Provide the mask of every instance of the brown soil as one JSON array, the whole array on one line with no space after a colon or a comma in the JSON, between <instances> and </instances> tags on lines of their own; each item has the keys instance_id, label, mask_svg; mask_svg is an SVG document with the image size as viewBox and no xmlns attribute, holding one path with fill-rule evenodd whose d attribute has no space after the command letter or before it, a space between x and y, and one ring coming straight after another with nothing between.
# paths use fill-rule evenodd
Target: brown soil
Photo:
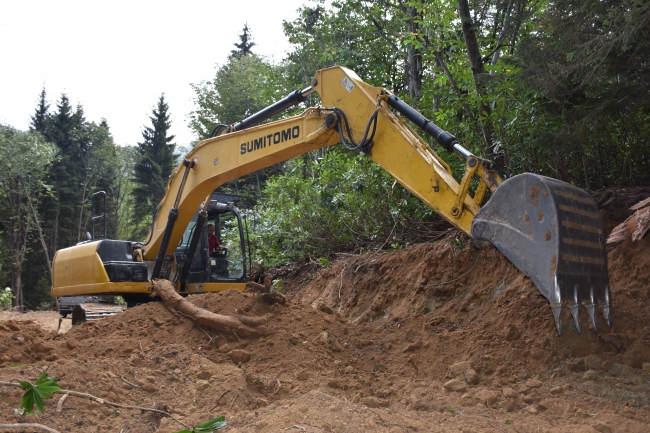
<instances>
[{"instance_id":1,"label":"brown soil","mask_svg":"<svg viewBox=\"0 0 650 433\"><path fill-rule=\"evenodd\" d=\"M8 321L35 322L39 326L56 332L58 329L61 334L68 331L72 328L71 318L62 318L58 312L54 311L29 311L25 313L6 311L0 311L0 321Z\"/></svg>"},{"instance_id":2,"label":"brown soil","mask_svg":"<svg viewBox=\"0 0 650 433\"><path fill-rule=\"evenodd\" d=\"M122 404L166 409L191 426L223 414L231 423L226 432L588 432L647 432L650 421L650 235L636 243L624 242L609 252L614 327L609 331L601 317L599 334L590 329L586 315L582 313L583 334L579 336L566 316L564 335L557 337L547 300L504 257L491 247L479 251L468 244L458 249L451 231L448 237L435 243L418 244L392 253L338 256L327 269L312 264L276 272L290 301L285 305L269 305L257 295L232 291L191 297L194 304L221 314L273 315L270 324L277 332L271 336L246 340L198 327L187 318L170 312L159 302L142 305L100 322L81 324L61 336L33 321L0 321L0 380L34 380L44 368L61 377L61 387L88 393ZM174 432L183 427L153 413L114 408L70 396L57 413L57 397L45 403L45 414L26 418L65 432ZM0 423L19 422L14 412L22 393L19 388L4 387L0 400Z\"/></svg>"}]
</instances>

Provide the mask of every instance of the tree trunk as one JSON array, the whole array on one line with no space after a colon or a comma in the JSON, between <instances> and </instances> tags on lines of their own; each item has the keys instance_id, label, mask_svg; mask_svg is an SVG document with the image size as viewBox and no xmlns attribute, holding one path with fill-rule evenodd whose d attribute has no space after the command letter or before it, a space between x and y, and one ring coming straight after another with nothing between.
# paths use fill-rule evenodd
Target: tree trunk
<instances>
[{"instance_id":1,"label":"tree trunk","mask_svg":"<svg viewBox=\"0 0 650 433\"><path fill-rule=\"evenodd\" d=\"M22 311L24 307L24 303L21 277L22 271L22 266L25 256L27 241L27 234L29 230L29 211L24 221L22 212L23 208L23 201L21 191L22 180L18 177L9 180L11 186L8 199L13 213L13 217L9 226L9 243L12 261L10 269L12 282L12 290L14 298L12 302L12 305Z\"/></svg>"},{"instance_id":2,"label":"tree trunk","mask_svg":"<svg viewBox=\"0 0 650 433\"><path fill-rule=\"evenodd\" d=\"M51 253L54 255L58 248L57 247L59 219L60 209L59 195L60 181L57 184L57 191L55 205L54 231L53 240L51 247L52 247Z\"/></svg>"},{"instance_id":3,"label":"tree trunk","mask_svg":"<svg viewBox=\"0 0 650 433\"><path fill-rule=\"evenodd\" d=\"M501 53L501 49L500 46L505 38L513 5L513 0L509 0L508 4L507 4L502 23L502 27L500 32L499 37L496 43L495 51L492 58L491 65L496 65ZM491 71L489 75L494 76L494 71Z\"/></svg>"},{"instance_id":4,"label":"tree trunk","mask_svg":"<svg viewBox=\"0 0 650 433\"><path fill-rule=\"evenodd\" d=\"M421 99L422 93L422 78L423 66L421 53L413 45L409 44L407 47L407 62L406 66L407 80L407 86L409 95L417 100ZM408 18L407 23L407 31L413 34L418 33L419 27L415 21L416 17L416 8L408 8L406 12Z\"/></svg>"},{"instance_id":5,"label":"tree trunk","mask_svg":"<svg viewBox=\"0 0 650 433\"><path fill-rule=\"evenodd\" d=\"M25 191L29 207L35 220L36 226L38 231L39 237L40 242L44 252L49 276L51 283L52 281L52 268L46 243L42 232L41 225L34 207L33 206L29 192L26 186L23 181L23 186ZM57 307L58 305L58 299L57 301Z\"/></svg>"},{"instance_id":6,"label":"tree trunk","mask_svg":"<svg viewBox=\"0 0 650 433\"><path fill-rule=\"evenodd\" d=\"M84 206L86 199L85 195L88 183L86 178L84 181L82 192L80 208L79 214L78 231L77 242L80 242L82 238L81 235L82 227L82 223L84 210Z\"/></svg>"},{"instance_id":7,"label":"tree trunk","mask_svg":"<svg viewBox=\"0 0 650 433\"><path fill-rule=\"evenodd\" d=\"M441 54L438 51L435 56L436 60L438 64L443 70L451 86L454 90L458 96L460 101L463 106L467 118L473 123L477 122L470 108L467 104L463 99L462 91L458 86L453 76L449 70ZM438 109L436 106L436 110Z\"/></svg>"},{"instance_id":8,"label":"tree trunk","mask_svg":"<svg viewBox=\"0 0 650 433\"><path fill-rule=\"evenodd\" d=\"M481 115L486 120L480 120L482 132L488 157L494 161L497 170L503 168L503 160L502 156L498 154L493 143L492 136L492 128L489 119L491 112L490 106L483 101L483 93L484 87L482 81L489 77L485 70L469 8L468 0L458 0L458 9L462 24L463 33L467 49L472 71L475 90L478 102L479 111Z\"/></svg>"}]
</instances>

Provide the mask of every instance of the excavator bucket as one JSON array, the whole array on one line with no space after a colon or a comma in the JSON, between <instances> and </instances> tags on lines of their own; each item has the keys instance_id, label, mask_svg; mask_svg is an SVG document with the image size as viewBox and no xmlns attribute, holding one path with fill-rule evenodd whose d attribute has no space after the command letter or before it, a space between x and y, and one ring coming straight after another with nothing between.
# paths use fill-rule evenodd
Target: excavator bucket
<instances>
[{"instance_id":1,"label":"excavator bucket","mask_svg":"<svg viewBox=\"0 0 650 433\"><path fill-rule=\"evenodd\" d=\"M604 235L599 211L592 197L584 191L571 185L551 178L529 173L525 173L511 178L498 187L488 202L476 215L472 225L472 234L475 238L488 240L494 245L527 276L531 278L538 289L549 301L555 320L557 332L561 335L563 307L567 306L574 320L577 332L581 333L580 316L580 303L586 310L594 330L597 330L596 304L601 311L607 324L611 328L611 302Z\"/></svg>"}]
</instances>

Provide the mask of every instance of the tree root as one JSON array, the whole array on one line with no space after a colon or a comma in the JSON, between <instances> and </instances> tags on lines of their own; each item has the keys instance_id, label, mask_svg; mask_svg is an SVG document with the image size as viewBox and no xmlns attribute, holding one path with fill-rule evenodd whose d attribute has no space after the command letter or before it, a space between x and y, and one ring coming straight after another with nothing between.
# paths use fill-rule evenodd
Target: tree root
<instances>
[{"instance_id":1,"label":"tree root","mask_svg":"<svg viewBox=\"0 0 650 433\"><path fill-rule=\"evenodd\" d=\"M170 281L162 279L155 279L153 282L153 290L152 297L159 296L167 308L187 316L201 325L221 331L232 332L239 336L247 338L256 338L274 333L266 328L257 328L268 321L269 317L251 317L239 315L228 316L215 313L197 307L178 294Z\"/></svg>"},{"instance_id":2,"label":"tree root","mask_svg":"<svg viewBox=\"0 0 650 433\"><path fill-rule=\"evenodd\" d=\"M262 299L267 302L271 304L277 303L281 304L285 304L287 300L285 295L281 293L272 286L272 278L269 276L267 276L264 281L263 285L251 281L247 282L246 291L250 292L259 293L263 295Z\"/></svg>"}]
</instances>

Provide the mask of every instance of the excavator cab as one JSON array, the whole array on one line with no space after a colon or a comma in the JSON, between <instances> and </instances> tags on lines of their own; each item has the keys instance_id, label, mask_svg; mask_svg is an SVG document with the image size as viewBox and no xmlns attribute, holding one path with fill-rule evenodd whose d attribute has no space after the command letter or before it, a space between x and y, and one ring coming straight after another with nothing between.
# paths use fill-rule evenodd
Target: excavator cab
<instances>
[{"instance_id":1,"label":"excavator cab","mask_svg":"<svg viewBox=\"0 0 650 433\"><path fill-rule=\"evenodd\" d=\"M218 246L214 248L210 252L210 244L208 239L210 278L210 282L217 282L221 280L239 280L244 276L246 268L245 257L245 249L243 241L243 232L241 215L236 207L226 205L226 210L219 209L217 203L217 209L208 211L208 228L211 224L214 228L214 235L218 240Z\"/></svg>"},{"instance_id":2,"label":"excavator cab","mask_svg":"<svg viewBox=\"0 0 650 433\"><path fill-rule=\"evenodd\" d=\"M247 275L247 257L244 239L244 231L241 213L235 204L242 197L214 192L210 198L209 204L204 221L199 222L201 212L197 212L186 228L182 238L175 252L176 261L182 270L184 262L190 259L189 272L183 284L217 283L224 282L244 282ZM198 238L195 248L191 252L191 243L195 233ZM217 242L210 242L210 236L216 236ZM197 228L201 233L196 234Z\"/></svg>"}]
</instances>

